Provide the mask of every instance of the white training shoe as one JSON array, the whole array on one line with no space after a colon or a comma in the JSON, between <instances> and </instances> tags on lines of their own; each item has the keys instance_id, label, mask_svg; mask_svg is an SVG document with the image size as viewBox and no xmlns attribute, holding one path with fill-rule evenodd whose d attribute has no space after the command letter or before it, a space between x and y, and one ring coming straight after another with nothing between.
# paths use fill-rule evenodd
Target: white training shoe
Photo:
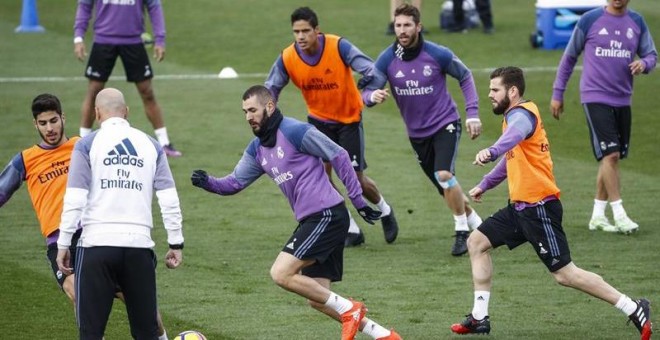
<instances>
[{"instance_id":1,"label":"white training shoe","mask_svg":"<svg viewBox=\"0 0 660 340\"><path fill-rule=\"evenodd\" d=\"M619 232L620 232L624 234L629 234L635 232L639 229L639 225L633 221L627 216L622 217L624 218L615 219L615 225Z\"/></svg>"},{"instance_id":2,"label":"white training shoe","mask_svg":"<svg viewBox=\"0 0 660 340\"><path fill-rule=\"evenodd\" d=\"M607 232L611 232L615 233L620 231L618 228L610 223L606 216L599 216L601 217L596 217L591 219L589 223L589 230L593 231L597 230L601 230Z\"/></svg>"}]
</instances>

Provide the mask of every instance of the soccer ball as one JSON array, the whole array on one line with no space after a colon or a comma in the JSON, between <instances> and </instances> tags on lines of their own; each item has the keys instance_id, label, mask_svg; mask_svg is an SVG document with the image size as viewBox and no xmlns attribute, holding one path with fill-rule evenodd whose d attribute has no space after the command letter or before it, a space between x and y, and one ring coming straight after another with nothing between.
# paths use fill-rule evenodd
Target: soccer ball
<instances>
[{"instance_id":1,"label":"soccer ball","mask_svg":"<svg viewBox=\"0 0 660 340\"><path fill-rule=\"evenodd\" d=\"M175 340L207 340L205 336L201 333L197 331L191 330L187 331L185 331L178 334L174 339Z\"/></svg>"}]
</instances>

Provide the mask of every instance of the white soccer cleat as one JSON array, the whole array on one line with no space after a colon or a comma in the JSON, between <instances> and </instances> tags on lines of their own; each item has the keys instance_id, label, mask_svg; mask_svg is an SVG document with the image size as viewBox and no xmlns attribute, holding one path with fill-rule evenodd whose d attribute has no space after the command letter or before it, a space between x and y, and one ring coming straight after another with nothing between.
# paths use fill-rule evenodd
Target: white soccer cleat
<instances>
[{"instance_id":1,"label":"white soccer cleat","mask_svg":"<svg viewBox=\"0 0 660 340\"><path fill-rule=\"evenodd\" d=\"M598 230L602 230L602 231L615 233L620 231L617 227L611 224L608 219L604 216L599 216L601 217L596 217L591 219L589 223L589 230L593 231Z\"/></svg>"},{"instance_id":2,"label":"white soccer cleat","mask_svg":"<svg viewBox=\"0 0 660 340\"><path fill-rule=\"evenodd\" d=\"M615 225L619 232L623 233L624 234L630 234L635 232L639 229L639 225L633 221L627 216L617 219L615 219Z\"/></svg>"}]
</instances>

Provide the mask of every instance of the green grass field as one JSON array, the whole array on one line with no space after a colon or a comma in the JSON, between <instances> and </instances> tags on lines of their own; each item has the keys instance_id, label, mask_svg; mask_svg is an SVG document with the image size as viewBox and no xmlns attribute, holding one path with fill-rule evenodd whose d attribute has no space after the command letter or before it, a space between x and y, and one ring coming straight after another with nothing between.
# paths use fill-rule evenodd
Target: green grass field
<instances>
[{"instance_id":1,"label":"green grass field","mask_svg":"<svg viewBox=\"0 0 660 340\"><path fill-rule=\"evenodd\" d=\"M261 83L277 55L291 40L289 14L298 6L309 5L319 13L322 31L343 35L373 58L393 40L384 34L389 15L386 1L238 1L216 0L181 1L163 0L168 33L167 58L155 67L155 85L171 138L185 156L170 161L181 199L186 241L183 267L173 271L158 264L159 304L170 338L186 329L198 329L212 339L336 339L341 326L307 307L305 300L274 285L269 278L269 267L296 224L277 186L260 179L250 188L233 197L214 196L191 186L189 174L199 167L219 176L231 171L252 135L242 115L240 95L248 86ZM660 86L658 72L636 78L631 155L621 166L623 195L627 211L641 226L639 233L629 236L589 232L586 225L590 217L597 164L592 157L577 88L579 71L575 72L566 95L566 115L558 122L548 113L554 70L563 51L533 50L527 39L536 26L534 1L493 0L496 34L488 37L477 30L464 35L449 35L438 30L439 1L425 1L422 20L430 32L425 38L448 46L473 70L480 97L484 134L474 142L463 136L456 173L466 193L489 170L470 165L476 151L491 144L500 134L500 119L492 115L487 97L488 69L511 64L528 69L526 98L535 100L543 112L564 206L564 224L576 265L595 272L626 294L660 303L658 262L660 237L656 204L660 182L658 173L660 112L657 90ZM401 230L396 244L386 245L379 227L360 223L367 237L366 246L346 250L344 281L333 287L338 294L366 301L371 317L386 327L394 327L405 339L459 339L448 328L472 310L472 289L469 258L454 258L448 253L453 242L453 218L417 165L395 105L391 102L365 111L368 171L397 213ZM81 103L86 87L82 65L73 57L72 30L76 2L39 1L40 24L47 29L44 34L14 34L20 18L21 0L0 1L0 102L1 132L0 162L7 163L15 153L39 141L28 108L34 95L51 91L63 100L69 136L77 134ZM557 285L527 245L513 251L494 250L495 277L491 300L492 339L635 339L639 335L618 310L592 297ZM68 299L60 291L45 260L45 249L26 190L22 188L0 211L0 339L76 339L75 317ZM116 65L114 78L107 84L123 91L131 108L131 124L151 133L134 86L124 81L122 67ZM630 6L643 14L658 45L660 34L660 8L655 0L635 0ZM297 90L291 84L283 93L279 104L285 115L305 119L305 107ZM105 336L109 340L130 338L125 309L116 303ZM484 218L507 203L507 192L504 185L485 195L485 202L475 207ZM165 234L156 204L154 211L156 250L161 259L166 251ZM243 76L226 81L208 77L228 65ZM464 107L456 82L449 80L455 100Z\"/></svg>"}]
</instances>

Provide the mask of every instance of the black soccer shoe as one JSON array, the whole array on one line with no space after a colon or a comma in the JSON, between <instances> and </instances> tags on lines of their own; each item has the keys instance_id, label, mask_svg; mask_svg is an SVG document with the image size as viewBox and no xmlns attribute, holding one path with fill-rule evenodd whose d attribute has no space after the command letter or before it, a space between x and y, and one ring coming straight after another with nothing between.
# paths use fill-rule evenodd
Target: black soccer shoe
<instances>
[{"instance_id":1,"label":"black soccer shoe","mask_svg":"<svg viewBox=\"0 0 660 340\"><path fill-rule=\"evenodd\" d=\"M363 233L361 229L360 232L356 234L357 233L348 233L346 238L345 241L345 247L353 247L358 246L364 243L365 242L365 238Z\"/></svg>"},{"instance_id":2,"label":"black soccer shoe","mask_svg":"<svg viewBox=\"0 0 660 340\"><path fill-rule=\"evenodd\" d=\"M466 319L460 323L454 324L450 327L452 332L458 334L489 334L491 329L490 325L489 316L485 316L483 320L475 320L472 314L468 314Z\"/></svg>"},{"instance_id":3,"label":"black soccer shoe","mask_svg":"<svg viewBox=\"0 0 660 340\"><path fill-rule=\"evenodd\" d=\"M652 326L650 314L650 302L646 299L640 299L635 301L638 306L634 313L629 316L629 320L628 323L632 321L640 333L642 340L647 340L651 339L652 330Z\"/></svg>"},{"instance_id":4,"label":"black soccer shoe","mask_svg":"<svg viewBox=\"0 0 660 340\"><path fill-rule=\"evenodd\" d=\"M381 217L381 221L383 229L385 239L387 243L392 243L397 239L399 229L397 220L392 209L389 215Z\"/></svg>"},{"instance_id":5,"label":"black soccer shoe","mask_svg":"<svg viewBox=\"0 0 660 340\"><path fill-rule=\"evenodd\" d=\"M452 247L451 254L454 256L460 256L468 252L467 243L467 239L469 236L469 231L457 231L455 235L455 242L453 246Z\"/></svg>"}]
</instances>

